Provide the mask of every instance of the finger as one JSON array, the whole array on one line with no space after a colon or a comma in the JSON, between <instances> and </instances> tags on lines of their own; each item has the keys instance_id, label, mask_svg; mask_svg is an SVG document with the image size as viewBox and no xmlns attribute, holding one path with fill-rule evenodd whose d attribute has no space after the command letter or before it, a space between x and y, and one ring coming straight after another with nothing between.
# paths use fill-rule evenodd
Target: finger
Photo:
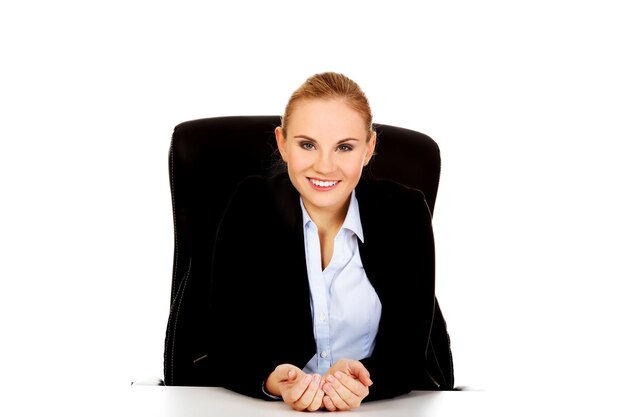
<instances>
[{"instance_id":1,"label":"finger","mask_svg":"<svg viewBox=\"0 0 626 417\"><path fill-rule=\"evenodd\" d=\"M358 381L352 377L339 372L335 373L338 377L333 382L333 387L337 394L349 408L355 408L359 407L362 401L369 393L369 389ZM332 398L336 406L341 409L345 409L344 407Z\"/></svg>"},{"instance_id":2,"label":"finger","mask_svg":"<svg viewBox=\"0 0 626 417\"><path fill-rule=\"evenodd\" d=\"M324 408L328 411L336 411L337 409L329 396L325 395L324 394L322 404L323 402Z\"/></svg>"},{"instance_id":3,"label":"finger","mask_svg":"<svg viewBox=\"0 0 626 417\"><path fill-rule=\"evenodd\" d=\"M343 387L340 382L330 375L327 379L327 383L324 385L323 389L327 397L329 397L333 404L336 409L342 410L346 410L350 408L349 404L346 402L335 388L335 385ZM346 391L346 395L350 395L355 396L344 387L343 389Z\"/></svg>"},{"instance_id":4,"label":"finger","mask_svg":"<svg viewBox=\"0 0 626 417\"><path fill-rule=\"evenodd\" d=\"M283 401L291 405L295 408L298 407L297 409L302 409L307 408L303 404L299 402L300 399L304 393L312 379L311 375L302 374L305 375L285 389L283 391L282 398L283 396Z\"/></svg>"},{"instance_id":5,"label":"finger","mask_svg":"<svg viewBox=\"0 0 626 417\"><path fill-rule=\"evenodd\" d=\"M281 364L275 368L276 375L280 381L294 381L297 377L299 369L293 365L287 364Z\"/></svg>"},{"instance_id":6,"label":"finger","mask_svg":"<svg viewBox=\"0 0 626 417\"><path fill-rule=\"evenodd\" d=\"M315 397L318 391L320 391L320 376L316 374L311 376L310 383L306 387L303 393L297 401L303 409L308 409Z\"/></svg>"},{"instance_id":7,"label":"finger","mask_svg":"<svg viewBox=\"0 0 626 417\"><path fill-rule=\"evenodd\" d=\"M370 377L370 373L360 361L350 361L347 366L346 373L353 376L361 381L365 386L372 386L373 382Z\"/></svg>"},{"instance_id":8,"label":"finger","mask_svg":"<svg viewBox=\"0 0 626 417\"><path fill-rule=\"evenodd\" d=\"M312 401L307 408L308 411L316 411L320 409L323 405L324 392L321 388L321 381L319 386Z\"/></svg>"},{"instance_id":9,"label":"finger","mask_svg":"<svg viewBox=\"0 0 626 417\"><path fill-rule=\"evenodd\" d=\"M287 376L286 381L291 382L295 381L298 375L298 374L295 370L291 369L287 372Z\"/></svg>"},{"instance_id":10,"label":"finger","mask_svg":"<svg viewBox=\"0 0 626 417\"><path fill-rule=\"evenodd\" d=\"M344 387L356 396L362 399L369 394L369 390L367 385L363 384L361 381L343 373L344 372L336 372L335 377L341 384L341 386L334 385L341 395L342 391L340 389L342 385Z\"/></svg>"}]
</instances>

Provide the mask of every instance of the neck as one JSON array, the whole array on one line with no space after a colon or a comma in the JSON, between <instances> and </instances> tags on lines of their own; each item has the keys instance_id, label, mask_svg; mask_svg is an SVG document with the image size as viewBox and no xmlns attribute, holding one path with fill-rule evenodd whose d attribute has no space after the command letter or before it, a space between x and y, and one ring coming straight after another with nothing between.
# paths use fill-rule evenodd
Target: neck
<instances>
[{"instance_id":1,"label":"neck","mask_svg":"<svg viewBox=\"0 0 626 417\"><path fill-rule=\"evenodd\" d=\"M320 233L329 236L335 236L338 231L344 222L347 212L349 204L349 200L338 209L328 209L328 210L316 208L310 208L305 206L309 215Z\"/></svg>"}]
</instances>

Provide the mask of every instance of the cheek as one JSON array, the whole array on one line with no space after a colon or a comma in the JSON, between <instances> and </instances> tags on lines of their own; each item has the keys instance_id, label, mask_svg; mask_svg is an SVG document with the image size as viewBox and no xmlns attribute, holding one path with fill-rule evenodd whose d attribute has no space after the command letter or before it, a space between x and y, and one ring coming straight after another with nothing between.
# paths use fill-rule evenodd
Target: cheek
<instances>
[{"instance_id":1,"label":"cheek","mask_svg":"<svg viewBox=\"0 0 626 417\"><path fill-rule=\"evenodd\" d=\"M305 153L296 151L289 151L286 155L286 161L289 172L297 172L302 171L308 168L312 163L310 156Z\"/></svg>"},{"instance_id":2,"label":"cheek","mask_svg":"<svg viewBox=\"0 0 626 417\"><path fill-rule=\"evenodd\" d=\"M344 165L344 174L347 178L348 177L356 179L360 178L362 172L363 166L363 162L359 159L357 160L352 161L348 164Z\"/></svg>"}]
</instances>

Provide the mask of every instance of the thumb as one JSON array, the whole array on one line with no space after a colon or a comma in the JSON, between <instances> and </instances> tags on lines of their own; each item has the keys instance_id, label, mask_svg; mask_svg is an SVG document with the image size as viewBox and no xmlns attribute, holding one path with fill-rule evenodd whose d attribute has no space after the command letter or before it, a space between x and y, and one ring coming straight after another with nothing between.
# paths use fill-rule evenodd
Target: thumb
<instances>
[{"instance_id":1,"label":"thumb","mask_svg":"<svg viewBox=\"0 0 626 417\"><path fill-rule=\"evenodd\" d=\"M359 362L351 364L348 368L348 373L359 380L362 383L367 386L371 386L374 382L371 380L369 371Z\"/></svg>"},{"instance_id":2,"label":"thumb","mask_svg":"<svg viewBox=\"0 0 626 417\"><path fill-rule=\"evenodd\" d=\"M279 365L276 369L277 375L279 380L284 381L289 381L289 382L293 381L297 378L298 370L295 366L288 364Z\"/></svg>"},{"instance_id":3,"label":"thumb","mask_svg":"<svg viewBox=\"0 0 626 417\"><path fill-rule=\"evenodd\" d=\"M290 381L294 381L297 377L297 373L296 371L292 369L293 370L289 370L287 374L287 380Z\"/></svg>"}]
</instances>

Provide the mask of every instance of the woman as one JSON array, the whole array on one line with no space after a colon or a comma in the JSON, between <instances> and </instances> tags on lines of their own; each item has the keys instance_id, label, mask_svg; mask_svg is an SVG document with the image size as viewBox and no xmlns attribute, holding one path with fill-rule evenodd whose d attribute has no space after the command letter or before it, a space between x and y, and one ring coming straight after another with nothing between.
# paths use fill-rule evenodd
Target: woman
<instances>
[{"instance_id":1,"label":"woman","mask_svg":"<svg viewBox=\"0 0 626 417\"><path fill-rule=\"evenodd\" d=\"M311 77L290 97L280 127L275 129L276 141L287 172L271 178L249 177L239 185L225 212L216 237L212 276L213 318L217 334L212 373L223 387L255 397L281 399L297 410L344 410L358 407L362 401L392 397L417 389L452 389L452 374L445 378L433 377L427 358L434 318L442 321L434 293L434 249L430 213L422 193L391 182L364 178L361 173L374 154L376 142L369 102L357 84L340 73L320 73Z\"/></svg>"}]
</instances>

